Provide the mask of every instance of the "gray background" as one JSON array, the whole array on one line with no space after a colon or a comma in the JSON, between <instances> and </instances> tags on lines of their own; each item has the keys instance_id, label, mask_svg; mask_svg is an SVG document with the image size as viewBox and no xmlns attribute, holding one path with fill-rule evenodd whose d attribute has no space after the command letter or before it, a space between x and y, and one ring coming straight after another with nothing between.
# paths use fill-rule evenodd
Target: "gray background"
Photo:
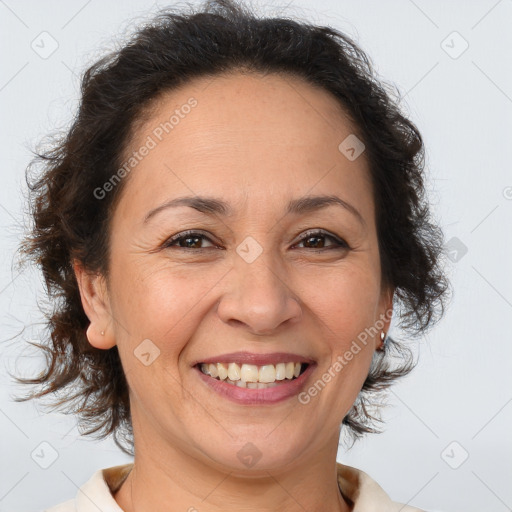
<instances>
[{"instance_id":1,"label":"gray background","mask_svg":"<svg viewBox=\"0 0 512 512\"><path fill-rule=\"evenodd\" d=\"M381 76L397 85L404 96L402 104L422 132L427 147L428 185L434 213L446 232L446 262L455 293L443 321L415 344L420 363L412 375L391 389L385 415L387 432L360 440L347 454L340 446L338 460L366 471L396 500L430 510L455 511L506 511L512 508L511 365L512 276L508 268L512 259L512 174L511 170L512 120L512 0L448 1L404 0L382 1L294 0L286 12L292 16L334 26L352 35L369 54ZM24 391L13 384L5 371L17 368L25 373L40 360L21 340L39 338L42 325L36 302L45 298L37 271L18 272L12 257L26 222L23 212L24 171L32 149L44 134L67 125L77 105L79 74L135 22L157 8L150 0L115 2L75 0L65 2L0 0L1 52L0 91L1 124L0 255L1 354L0 421L0 511L35 511L71 498L95 470L131 461L111 443L80 438L73 418L56 412L48 414L40 404L12 402L12 395ZM266 14L282 14L285 4L254 1Z\"/></svg>"}]
</instances>

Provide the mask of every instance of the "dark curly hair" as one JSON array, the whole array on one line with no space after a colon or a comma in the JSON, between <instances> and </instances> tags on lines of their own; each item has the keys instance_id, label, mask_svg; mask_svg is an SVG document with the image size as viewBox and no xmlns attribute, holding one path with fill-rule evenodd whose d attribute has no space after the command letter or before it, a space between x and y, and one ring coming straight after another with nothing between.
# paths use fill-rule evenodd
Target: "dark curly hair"
<instances>
[{"instance_id":1,"label":"dark curly hair","mask_svg":"<svg viewBox=\"0 0 512 512\"><path fill-rule=\"evenodd\" d=\"M417 127L400 112L398 91L378 78L368 57L349 37L331 27L317 26L283 17L263 18L233 0L211 0L187 12L166 8L137 30L120 49L105 56L86 70L81 81L81 103L70 128L47 149L37 151L27 171L33 227L19 248L24 261L35 261L42 269L51 306L46 315L49 336L40 343L29 342L45 352L46 368L35 378L14 378L20 383L44 385L40 390L15 401L29 400L54 393L53 409L64 405L65 412L77 414L84 435L113 436L116 445L126 453L134 455L128 387L116 346L104 351L90 345L85 334L89 321L83 309L72 262L76 258L86 269L108 275L110 220L126 179L99 201L94 192L118 171L133 133L158 96L196 78L243 70L278 74L304 80L334 95L364 141L372 180L383 282L395 289L393 302L403 331L414 337L424 332L443 315L449 284L440 266L444 234L431 219L424 186L424 145ZM374 423L383 421L374 411L380 391L411 371L415 364L411 349L388 336L384 351L375 351L370 371L355 403L343 421L354 441L366 432L378 432ZM58 393L68 388L74 391L56 399Z\"/></svg>"}]
</instances>

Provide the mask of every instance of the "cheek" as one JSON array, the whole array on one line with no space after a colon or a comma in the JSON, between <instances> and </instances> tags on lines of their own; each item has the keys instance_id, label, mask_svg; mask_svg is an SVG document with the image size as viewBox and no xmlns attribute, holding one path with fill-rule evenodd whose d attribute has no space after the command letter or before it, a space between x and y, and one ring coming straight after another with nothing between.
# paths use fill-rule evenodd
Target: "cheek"
<instances>
[{"instance_id":1,"label":"cheek","mask_svg":"<svg viewBox=\"0 0 512 512\"><path fill-rule=\"evenodd\" d=\"M374 346L374 337L378 335L374 327L377 319L380 294L380 278L368 267L354 267L337 272L331 272L323 276L315 276L315 284L309 297L309 308L311 309L314 321L318 322L318 327L322 332L322 351L329 361L330 368L338 361L342 364L337 364L337 371L331 370L340 376L339 382L345 382L350 388L359 389L367 374L371 362Z\"/></svg>"},{"instance_id":2,"label":"cheek","mask_svg":"<svg viewBox=\"0 0 512 512\"><path fill-rule=\"evenodd\" d=\"M309 305L312 309L314 314L322 320L334 332L343 333L342 339L346 339L348 335L354 335L374 323L380 297L380 279L376 271L369 265L348 265L322 272L316 272L314 276L303 275L303 282L302 289L308 289Z\"/></svg>"},{"instance_id":3,"label":"cheek","mask_svg":"<svg viewBox=\"0 0 512 512\"><path fill-rule=\"evenodd\" d=\"M135 257L131 262L128 258L124 261L120 261L112 275L113 289L116 291L113 308L115 314L125 328L119 333L123 338L127 335L130 348L145 339L150 339L158 346L162 354L179 351L197 327L197 317L208 297L208 294L219 280L219 272L211 272L191 271L182 266L163 261L143 263Z\"/></svg>"},{"instance_id":4,"label":"cheek","mask_svg":"<svg viewBox=\"0 0 512 512\"><path fill-rule=\"evenodd\" d=\"M322 320L322 351L326 361L311 389L305 391L312 396L316 396L324 404L321 409L338 412L334 419L341 421L356 399L368 374L375 346L374 333L371 328L375 321L374 310L377 305L377 290L371 279L365 282L355 279L356 283L340 277L338 281L334 279L327 284L322 299L318 301L313 315ZM324 387L329 389L324 392Z\"/></svg>"},{"instance_id":5,"label":"cheek","mask_svg":"<svg viewBox=\"0 0 512 512\"><path fill-rule=\"evenodd\" d=\"M140 403L145 403L150 407L158 407L162 400L171 400L177 403L182 399L179 385L172 385L179 377L179 358L197 329L205 302L205 297L218 279L214 280L205 275L195 277L170 269L168 264L142 265L133 262L123 265L119 264L116 271L112 273L113 288L117 291L114 299L115 315L119 320L116 324L116 339L120 355L130 390ZM125 271L119 269L130 269Z\"/></svg>"}]
</instances>

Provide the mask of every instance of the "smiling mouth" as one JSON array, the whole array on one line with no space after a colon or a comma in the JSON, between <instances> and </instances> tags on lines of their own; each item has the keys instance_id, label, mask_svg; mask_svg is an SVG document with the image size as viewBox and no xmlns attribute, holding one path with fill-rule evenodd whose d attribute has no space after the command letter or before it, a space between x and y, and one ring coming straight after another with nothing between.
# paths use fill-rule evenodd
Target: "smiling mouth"
<instances>
[{"instance_id":1,"label":"smiling mouth","mask_svg":"<svg viewBox=\"0 0 512 512\"><path fill-rule=\"evenodd\" d=\"M249 364L241 364L233 363L198 363L196 366L202 373L216 380L224 382L239 387L251 389L263 389L278 386L292 381L296 379L305 372L309 364L305 363L293 362L263 365L261 366Z\"/></svg>"}]
</instances>

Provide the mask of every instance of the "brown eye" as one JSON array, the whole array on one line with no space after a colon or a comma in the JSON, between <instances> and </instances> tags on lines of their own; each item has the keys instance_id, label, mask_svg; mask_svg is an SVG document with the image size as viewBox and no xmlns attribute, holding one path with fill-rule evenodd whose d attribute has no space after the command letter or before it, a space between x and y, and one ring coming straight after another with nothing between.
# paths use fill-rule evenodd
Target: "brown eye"
<instances>
[{"instance_id":1,"label":"brown eye","mask_svg":"<svg viewBox=\"0 0 512 512\"><path fill-rule=\"evenodd\" d=\"M326 249L345 248L349 248L347 243L341 239L338 238L333 235L328 234L321 231L314 232L309 232L300 240L299 245L304 244L305 248L314 249ZM332 242L326 245L326 239L328 239Z\"/></svg>"},{"instance_id":2,"label":"brown eye","mask_svg":"<svg viewBox=\"0 0 512 512\"><path fill-rule=\"evenodd\" d=\"M164 245L164 247L175 247L185 249L201 249L208 248L203 245L205 241L208 241L211 245L213 247L210 240L204 235L200 233L196 232L186 232L175 236L168 240Z\"/></svg>"}]
</instances>

